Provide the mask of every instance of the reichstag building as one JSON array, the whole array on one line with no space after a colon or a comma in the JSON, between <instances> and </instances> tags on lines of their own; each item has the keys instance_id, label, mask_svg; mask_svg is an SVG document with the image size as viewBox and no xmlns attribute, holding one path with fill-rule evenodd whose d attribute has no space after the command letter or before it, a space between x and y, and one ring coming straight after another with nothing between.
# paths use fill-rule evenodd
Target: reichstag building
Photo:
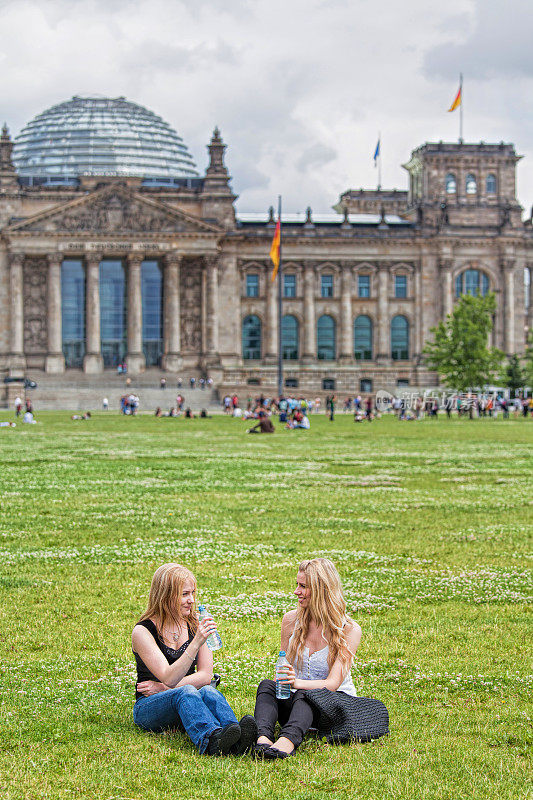
<instances>
[{"instance_id":1,"label":"reichstag building","mask_svg":"<svg viewBox=\"0 0 533 800\"><path fill-rule=\"evenodd\" d=\"M269 252L275 224L273 213L238 213L225 160L225 146L216 128L208 146L209 162L201 176L183 140L170 125L146 108L122 98L75 97L38 114L13 141L5 125L0 140L0 374L17 376L32 371L100 373L125 362L131 375L153 367L184 377L209 374L219 388L258 386L274 391L279 334L276 287L270 280ZM405 166L409 189L389 191L346 190L328 215L288 214L283 221L283 311L281 335L286 385L298 394L332 389L349 392L435 385L437 377L425 368L421 353L431 327L449 313L460 294L496 292L497 303L492 342L508 354L524 352L526 317L524 272L533 266L532 220L523 221L515 189L516 153L513 144L426 143L413 151Z\"/></svg>"}]
</instances>

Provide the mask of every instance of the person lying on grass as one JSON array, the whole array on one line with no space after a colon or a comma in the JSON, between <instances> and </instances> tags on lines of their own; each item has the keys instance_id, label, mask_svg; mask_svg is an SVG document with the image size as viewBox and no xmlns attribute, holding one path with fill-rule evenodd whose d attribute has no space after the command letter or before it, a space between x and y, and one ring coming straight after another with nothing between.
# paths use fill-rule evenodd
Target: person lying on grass
<instances>
[{"instance_id":1,"label":"person lying on grass","mask_svg":"<svg viewBox=\"0 0 533 800\"><path fill-rule=\"evenodd\" d=\"M269 759L285 758L294 754L313 722L313 711L305 698L307 690L325 688L331 691L357 696L350 672L351 665L361 637L361 627L347 616L340 577L332 562L324 557L301 562L297 573L295 594L298 600L298 607L284 615L281 628L281 650L286 651L289 664L284 669L291 692L289 699L276 699L276 684L274 680L263 680L258 687L254 714L259 734L254 753L257 757ZM274 742L276 720L282 725L279 737Z\"/></svg>"},{"instance_id":2,"label":"person lying on grass","mask_svg":"<svg viewBox=\"0 0 533 800\"><path fill-rule=\"evenodd\" d=\"M137 667L136 699L133 711L134 723L143 729L156 732L174 728L184 730L200 753L211 755L242 754L253 746L257 738L257 727L252 715L246 715L239 722L224 696L210 684L213 676L213 656L206 643L210 634L216 632L216 626L212 618L199 620L196 605L196 580L188 569L176 563L168 563L159 567L152 578L148 607L132 632L132 647Z\"/></svg>"}]
</instances>

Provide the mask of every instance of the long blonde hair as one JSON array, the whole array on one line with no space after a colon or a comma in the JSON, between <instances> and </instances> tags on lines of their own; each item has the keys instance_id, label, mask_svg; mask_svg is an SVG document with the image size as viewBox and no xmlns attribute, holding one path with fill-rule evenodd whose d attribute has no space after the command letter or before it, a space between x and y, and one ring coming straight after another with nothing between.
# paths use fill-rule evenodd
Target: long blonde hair
<instances>
[{"instance_id":1,"label":"long blonde hair","mask_svg":"<svg viewBox=\"0 0 533 800\"><path fill-rule=\"evenodd\" d=\"M148 606L140 621L155 617L158 621L158 631L161 637L163 627L171 621L180 627L187 626L195 634L199 623L196 604L192 607L190 616L186 619L181 612L181 599L184 585L187 580L192 581L196 593L197 583L192 572L182 565L171 562L160 566L153 575L149 595Z\"/></svg>"},{"instance_id":2,"label":"long blonde hair","mask_svg":"<svg viewBox=\"0 0 533 800\"><path fill-rule=\"evenodd\" d=\"M323 635L329 646L328 665L330 669L336 660L340 658L344 675L349 671L354 654L347 645L344 627L348 619L346 615L346 604L343 596L341 580L338 572L333 563L327 558L315 558L301 563L297 571L305 574L307 586L310 590L310 599L306 608L298 607L294 632L287 654L288 661L301 668L304 647L308 634L311 619L322 628Z\"/></svg>"}]
</instances>

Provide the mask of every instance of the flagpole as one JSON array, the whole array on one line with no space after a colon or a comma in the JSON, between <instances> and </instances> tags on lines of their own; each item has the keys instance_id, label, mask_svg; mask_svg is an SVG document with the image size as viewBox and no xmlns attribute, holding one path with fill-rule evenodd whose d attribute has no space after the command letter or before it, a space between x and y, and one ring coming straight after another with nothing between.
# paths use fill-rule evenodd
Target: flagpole
<instances>
[{"instance_id":1,"label":"flagpole","mask_svg":"<svg viewBox=\"0 0 533 800\"><path fill-rule=\"evenodd\" d=\"M460 77L460 107L459 106L460 112L460 132L459 143L462 144L463 142L463 99L464 101L463 94L463 76L461 72Z\"/></svg>"},{"instance_id":2,"label":"flagpole","mask_svg":"<svg viewBox=\"0 0 533 800\"><path fill-rule=\"evenodd\" d=\"M282 224L281 220L282 208L282 200L281 195L278 198L278 218L280 225L279 255L278 278L278 400L283 394L283 369L282 346Z\"/></svg>"},{"instance_id":3,"label":"flagpole","mask_svg":"<svg viewBox=\"0 0 533 800\"><path fill-rule=\"evenodd\" d=\"M381 155L382 151L381 140L381 133L380 131L378 139L379 143L378 164L378 186L377 188L380 192L382 181L382 169L381 160L382 156Z\"/></svg>"}]
</instances>

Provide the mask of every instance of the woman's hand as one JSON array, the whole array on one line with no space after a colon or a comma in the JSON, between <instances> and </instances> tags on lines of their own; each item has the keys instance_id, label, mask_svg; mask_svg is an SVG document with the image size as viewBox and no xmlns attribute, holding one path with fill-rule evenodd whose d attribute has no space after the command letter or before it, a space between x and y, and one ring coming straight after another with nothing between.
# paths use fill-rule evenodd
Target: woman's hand
<instances>
[{"instance_id":1,"label":"woman's hand","mask_svg":"<svg viewBox=\"0 0 533 800\"><path fill-rule=\"evenodd\" d=\"M214 621L211 617L208 617L199 622L199 626L194 638L193 642L197 645L198 649L204 644L209 636L217 630L216 625Z\"/></svg>"},{"instance_id":2,"label":"woman's hand","mask_svg":"<svg viewBox=\"0 0 533 800\"><path fill-rule=\"evenodd\" d=\"M297 680L294 668L291 664L287 664L281 667L277 673L277 679L289 684L291 688L296 688L295 683Z\"/></svg>"},{"instance_id":3,"label":"woman's hand","mask_svg":"<svg viewBox=\"0 0 533 800\"><path fill-rule=\"evenodd\" d=\"M147 697L166 691L168 687L163 683L151 680L143 681L137 683L137 689L143 696Z\"/></svg>"}]
</instances>

